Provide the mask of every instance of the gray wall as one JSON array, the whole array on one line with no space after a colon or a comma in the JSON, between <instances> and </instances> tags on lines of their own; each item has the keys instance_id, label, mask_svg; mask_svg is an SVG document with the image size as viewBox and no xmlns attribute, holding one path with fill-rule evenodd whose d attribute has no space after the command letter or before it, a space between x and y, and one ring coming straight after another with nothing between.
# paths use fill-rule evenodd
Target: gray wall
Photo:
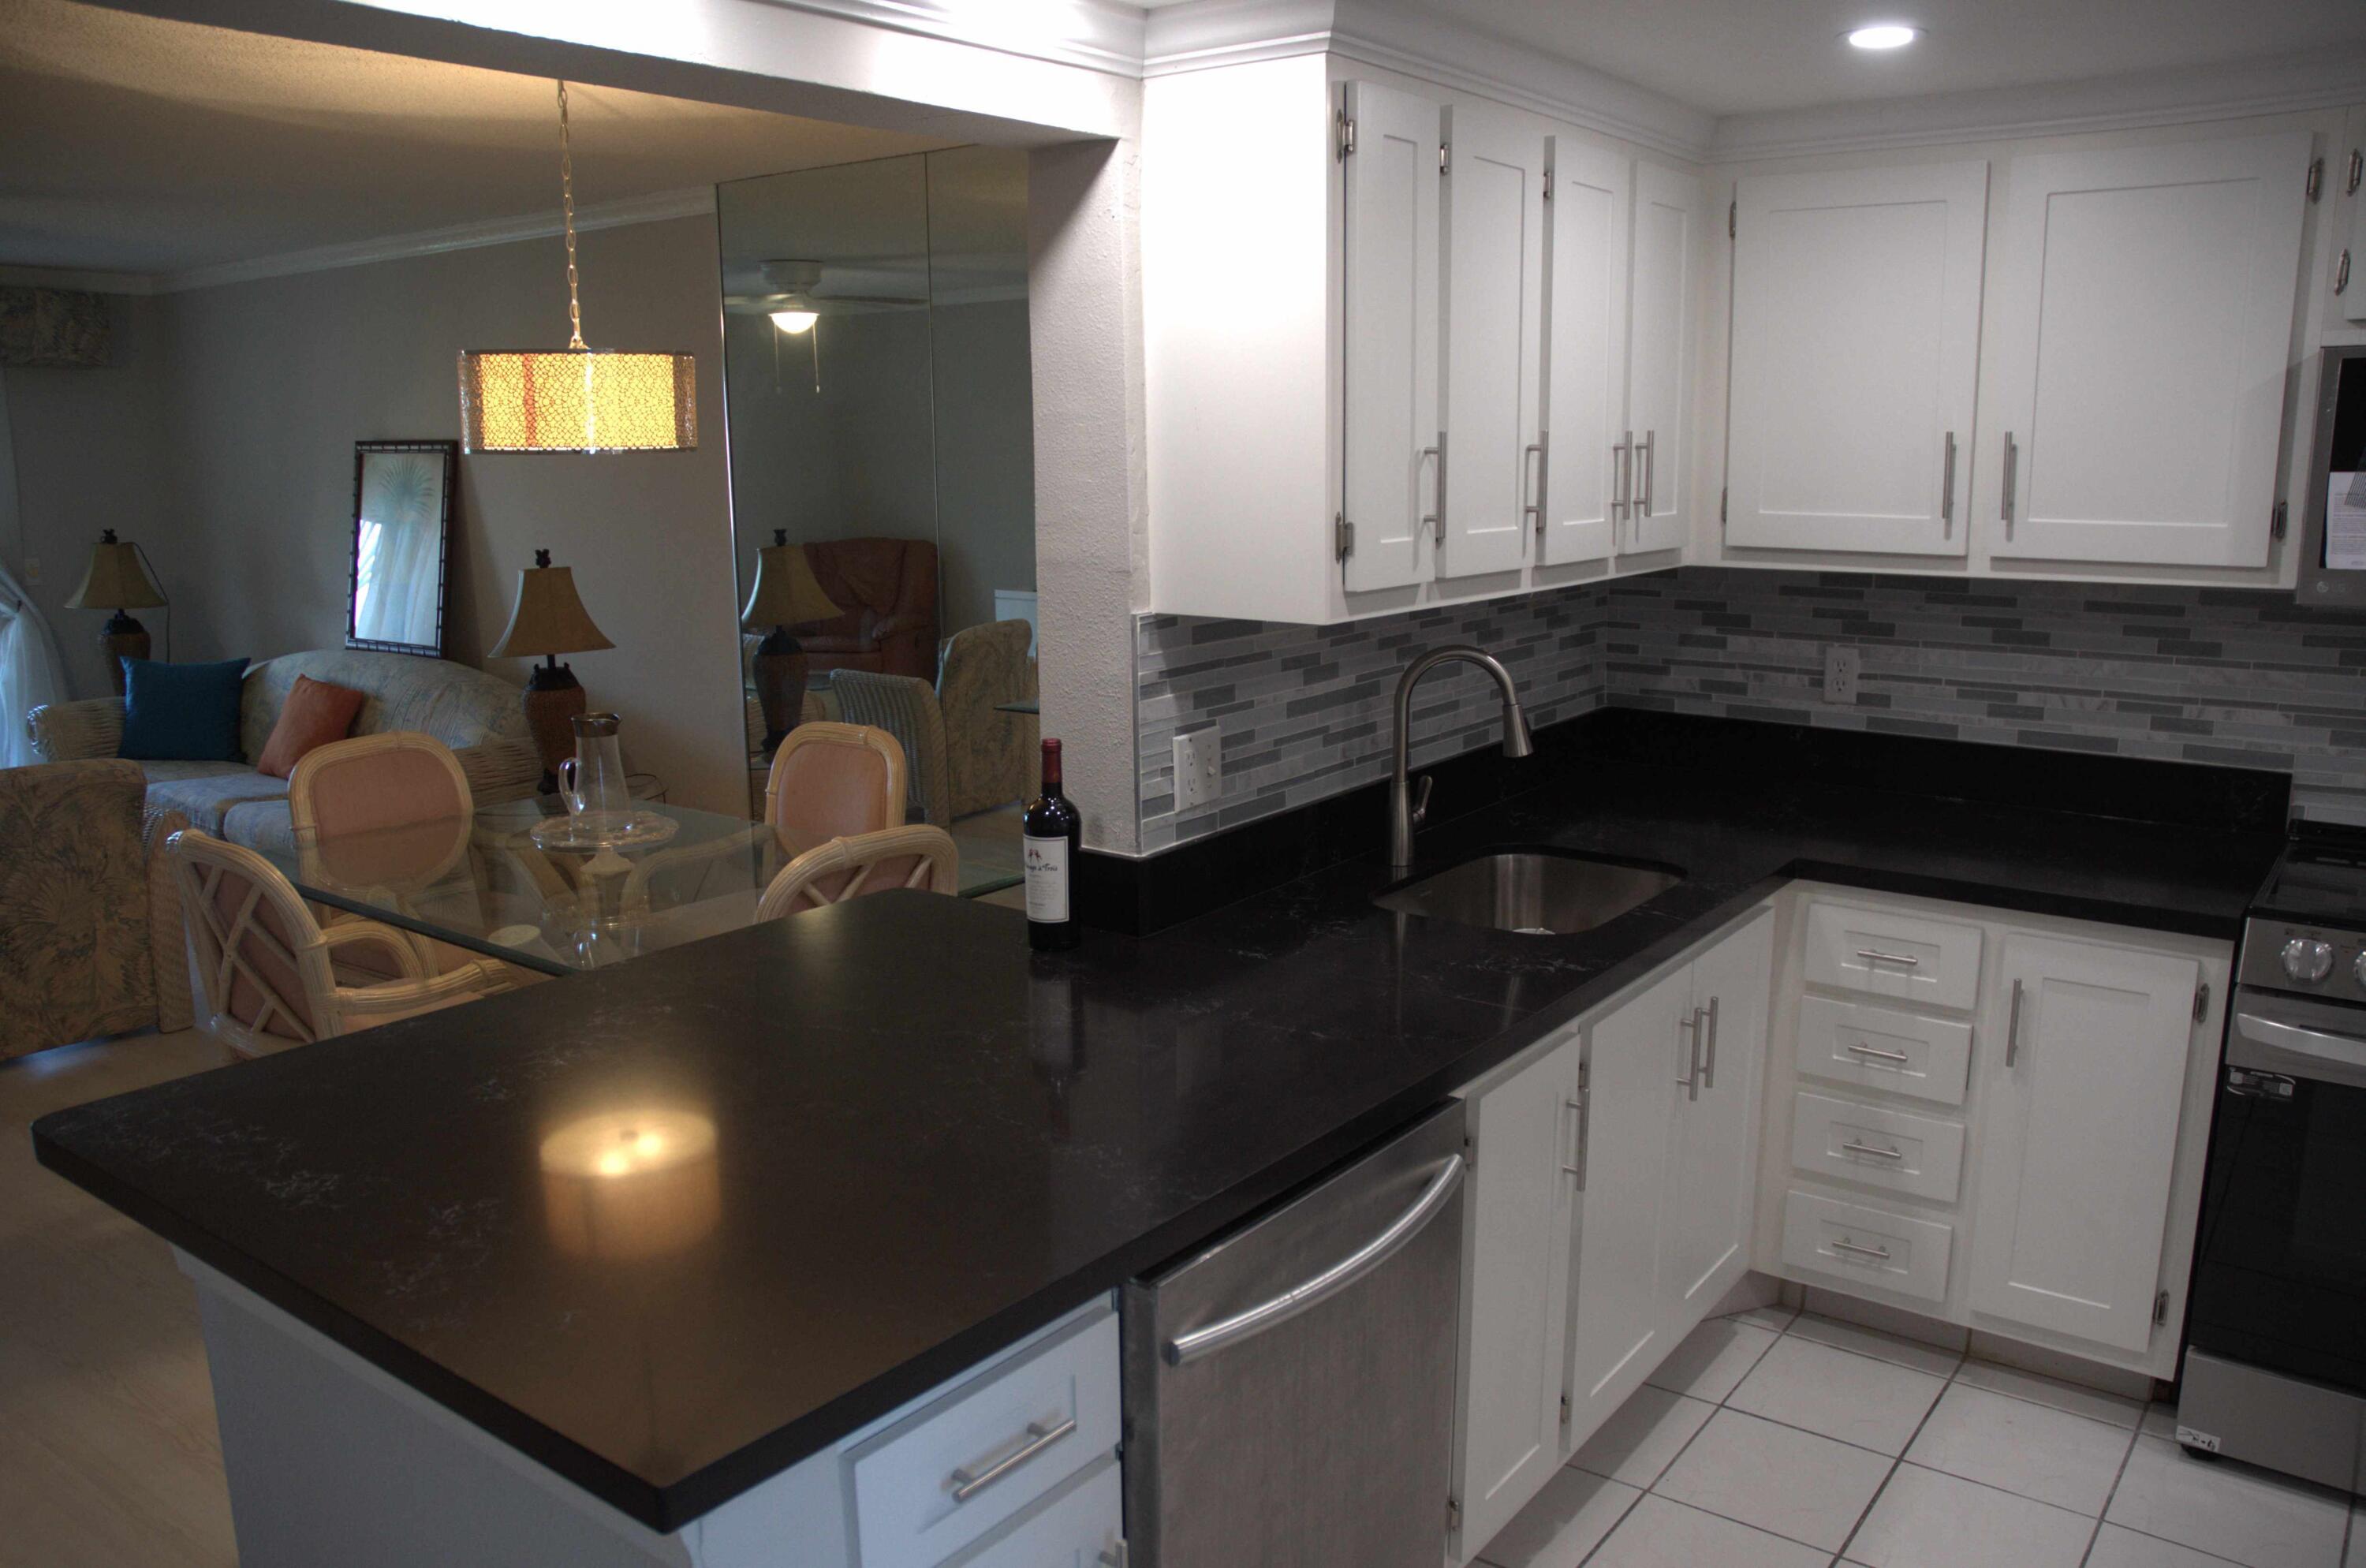
<instances>
[{"instance_id":1,"label":"gray wall","mask_svg":"<svg viewBox=\"0 0 2366 1568\"><path fill-rule=\"evenodd\" d=\"M993 591L1035 588L1033 441L1027 300L1020 299L938 306L930 311L936 407L935 432L942 625L947 631L994 619Z\"/></svg>"},{"instance_id":2,"label":"gray wall","mask_svg":"<svg viewBox=\"0 0 2366 1568\"><path fill-rule=\"evenodd\" d=\"M563 346L567 325L562 246L553 238L112 303L129 371L8 372L28 550L39 530L46 587L70 592L81 561L46 540L110 524L148 547L176 603L176 658L257 657L341 643L344 627L355 440L457 437L456 354L464 347ZM446 616L446 656L523 682L526 661L485 659L507 621L518 571L539 546L573 569L586 608L616 647L570 660L593 705L622 712L629 758L665 776L675 803L746 810L722 414L717 259L713 221L702 218L597 231L580 237L584 315L592 345L689 350L698 354L702 444L695 452L578 457L462 457ZM97 630L86 615L56 616L71 660ZM98 691L95 657L76 668L82 692Z\"/></svg>"},{"instance_id":3,"label":"gray wall","mask_svg":"<svg viewBox=\"0 0 2366 1568\"><path fill-rule=\"evenodd\" d=\"M1385 776L1389 692L1411 651L1450 640L1473 640L1504 657L1540 722L1606 704L1978 741L2275 769L2293 774L2295 804L2310 817L2366 823L2366 614L2299 608L2288 593L2108 585L1993 582L1693 568L1614 582L1324 629L1156 616L1137 618L1137 768L1144 850L1154 851ZM1471 675L1438 671L1424 682L1414 712L1415 761L1425 761L1491 743L1497 732L1492 688ZM1179 729L1215 728L1226 768L1220 799L1181 814L1173 809L1171 745ZM1856 703L1843 707L1820 701L1823 649L1835 642L1862 648L1865 661Z\"/></svg>"}]
</instances>

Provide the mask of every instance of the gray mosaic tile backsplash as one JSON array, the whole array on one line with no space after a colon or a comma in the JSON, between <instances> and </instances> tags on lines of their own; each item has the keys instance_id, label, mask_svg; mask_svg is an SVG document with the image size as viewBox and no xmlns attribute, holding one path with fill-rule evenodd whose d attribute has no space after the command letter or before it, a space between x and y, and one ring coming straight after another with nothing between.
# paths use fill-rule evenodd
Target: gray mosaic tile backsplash
<instances>
[{"instance_id":1,"label":"gray mosaic tile backsplash","mask_svg":"<svg viewBox=\"0 0 2366 1568\"><path fill-rule=\"evenodd\" d=\"M2297 805L2309 815L2366 823L2366 614L2298 608L2289 595L2247 591L1897 578L1699 568L1326 629L1148 615L1138 622L1138 744L1145 853L1386 776L1390 697L1408 649L1470 640L1503 657L1540 724L1611 703L1754 719L2289 770ZM1414 699L1414 759L1422 763L1493 742L1500 734L1492 682L1463 665L1428 676ZM1220 799L1178 815L1173 808L1171 740L1178 731L1213 727L1220 734L1224 774ZM1823 647L1837 641L1861 648L1864 667L1853 705L1821 702Z\"/></svg>"}]
</instances>

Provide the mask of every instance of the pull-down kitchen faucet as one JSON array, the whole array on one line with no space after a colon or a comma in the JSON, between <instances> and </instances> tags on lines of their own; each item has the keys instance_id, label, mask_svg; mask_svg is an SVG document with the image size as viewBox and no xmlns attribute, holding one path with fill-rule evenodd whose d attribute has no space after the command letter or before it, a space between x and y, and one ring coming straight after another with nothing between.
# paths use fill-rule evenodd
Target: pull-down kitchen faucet
<instances>
[{"instance_id":1,"label":"pull-down kitchen faucet","mask_svg":"<svg viewBox=\"0 0 2366 1568\"><path fill-rule=\"evenodd\" d=\"M1415 659L1402 673L1393 699L1394 733L1389 807L1389 857L1391 872L1402 873L1412 868L1414 829L1425 820L1434 779L1423 774L1418 801L1413 799L1408 778L1409 712L1412 691L1424 675L1441 663L1460 660L1477 664L1493 676L1502 691L1503 750L1505 757L1523 758L1532 754L1532 743L1513 679L1500 661L1476 646L1454 645L1430 650Z\"/></svg>"}]
</instances>

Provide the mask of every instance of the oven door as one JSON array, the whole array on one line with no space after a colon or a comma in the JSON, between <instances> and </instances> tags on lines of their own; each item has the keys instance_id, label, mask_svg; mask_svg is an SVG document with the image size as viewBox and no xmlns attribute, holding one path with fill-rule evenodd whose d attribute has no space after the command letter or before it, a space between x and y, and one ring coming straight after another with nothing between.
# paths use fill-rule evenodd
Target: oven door
<instances>
[{"instance_id":1,"label":"oven door","mask_svg":"<svg viewBox=\"0 0 2366 1568\"><path fill-rule=\"evenodd\" d=\"M2221 1357L2366 1394L2366 1009L2314 1002L2245 989L2237 990L2211 1136L2207 1184L2188 1321L2188 1343Z\"/></svg>"}]
</instances>

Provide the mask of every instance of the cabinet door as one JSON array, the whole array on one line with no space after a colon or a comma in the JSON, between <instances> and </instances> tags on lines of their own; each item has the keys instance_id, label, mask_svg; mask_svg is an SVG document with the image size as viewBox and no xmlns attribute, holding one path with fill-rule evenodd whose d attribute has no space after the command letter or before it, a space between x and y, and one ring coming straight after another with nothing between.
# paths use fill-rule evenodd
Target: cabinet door
<instances>
[{"instance_id":1,"label":"cabinet door","mask_svg":"<svg viewBox=\"0 0 2366 1568\"><path fill-rule=\"evenodd\" d=\"M1755 1191L1752 1142L1772 974L1773 918L1770 910L1725 938L1696 962L1690 999L1698 1040L1698 1090L1671 1084L1673 1116L1662 1231L1660 1275L1666 1302L1686 1325L1698 1319L1744 1269Z\"/></svg>"},{"instance_id":2,"label":"cabinet door","mask_svg":"<svg viewBox=\"0 0 2366 1568\"><path fill-rule=\"evenodd\" d=\"M1354 543L1343 564L1344 583L1350 592L1404 586L1426 579L1425 517L1435 511L1438 434L1439 176L1440 106L1390 88L1353 81L1345 85L1345 111L1357 127L1353 153L1341 160L1344 173L1343 340L1344 344L1343 519L1354 528Z\"/></svg>"},{"instance_id":3,"label":"cabinet door","mask_svg":"<svg viewBox=\"0 0 2366 1568\"><path fill-rule=\"evenodd\" d=\"M2347 233L2335 245L2334 275L2327 286L2335 288L2339 315L2349 322L2366 322L2366 107L2350 110L2347 121L2347 134L2328 160L2327 178L2349 204L2349 222Z\"/></svg>"},{"instance_id":4,"label":"cabinet door","mask_svg":"<svg viewBox=\"0 0 2366 1568\"><path fill-rule=\"evenodd\" d=\"M1483 106L1457 105L1445 111L1448 156L1441 206L1446 239L1444 520L1436 569L1439 578L1516 571L1524 565L1538 460L1543 137L1526 130L1521 116Z\"/></svg>"},{"instance_id":5,"label":"cabinet door","mask_svg":"<svg viewBox=\"0 0 2366 1568\"><path fill-rule=\"evenodd\" d=\"M1747 176L1737 185L1727 542L1744 547L1960 557L1967 551L1965 504L1976 392L1988 164L1972 162L1815 174Z\"/></svg>"},{"instance_id":6,"label":"cabinet door","mask_svg":"<svg viewBox=\"0 0 2366 1568\"><path fill-rule=\"evenodd\" d=\"M1983 1076L1988 1104L1982 1138L1970 1304L1979 1313L2135 1352L2149 1344L2200 970L2196 960L2016 932L2004 941L1997 1005L2002 1008Z\"/></svg>"},{"instance_id":7,"label":"cabinet door","mask_svg":"<svg viewBox=\"0 0 2366 1568\"><path fill-rule=\"evenodd\" d=\"M1608 558L1617 545L1612 534L1625 436L1629 162L1572 134L1557 134L1546 140L1550 198L1546 204L1547 301L1547 383L1543 491L1546 508L1538 559L1553 565Z\"/></svg>"},{"instance_id":8,"label":"cabinet door","mask_svg":"<svg viewBox=\"0 0 2366 1568\"><path fill-rule=\"evenodd\" d=\"M1472 1549L1486 1542L1549 1478L1560 1463L1560 1393L1564 1348L1573 1146L1577 1134L1576 1094L1583 1040L1572 1034L1568 1043L1470 1102L1469 1111L1475 1153L1467 1215L1461 1423L1457 1443L1458 1496L1462 1502L1461 1540Z\"/></svg>"},{"instance_id":9,"label":"cabinet door","mask_svg":"<svg viewBox=\"0 0 2366 1568\"><path fill-rule=\"evenodd\" d=\"M1689 1016L1691 970L1678 968L1589 1030L1580 1193L1577 1201L1568 1382L1572 1444L1582 1442L1620 1404L1671 1347L1659 1284L1661 1215L1670 1130L1671 1087L1679 1065L1680 1026Z\"/></svg>"},{"instance_id":10,"label":"cabinet door","mask_svg":"<svg viewBox=\"0 0 2366 1568\"><path fill-rule=\"evenodd\" d=\"M1651 164L1639 164L1635 175L1628 421L1632 442L1628 513L1631 525L1623 549L1633 551L1672 551L1685 545L1694 516L1685 432L1689 427L1696 252L1702 236L1703 201L1699 180Z\"/></svg>"},{"instance_id":11,"label":"cabinet door","mask_svg":"<svg viewBox=\"0 0 2366 1568\"><path fill-rule=\"evenodd\" d=\"M2011 165L1995 297L1999 364L1997 405L1983 423L1997 434L1982 450L1983 527L1994 526L1993 554L2010 558L2258 568L2268 560L2276 462L2298 269L2310 136L2292 134L2018 159Z\"/></svg>"}]
</instances>

